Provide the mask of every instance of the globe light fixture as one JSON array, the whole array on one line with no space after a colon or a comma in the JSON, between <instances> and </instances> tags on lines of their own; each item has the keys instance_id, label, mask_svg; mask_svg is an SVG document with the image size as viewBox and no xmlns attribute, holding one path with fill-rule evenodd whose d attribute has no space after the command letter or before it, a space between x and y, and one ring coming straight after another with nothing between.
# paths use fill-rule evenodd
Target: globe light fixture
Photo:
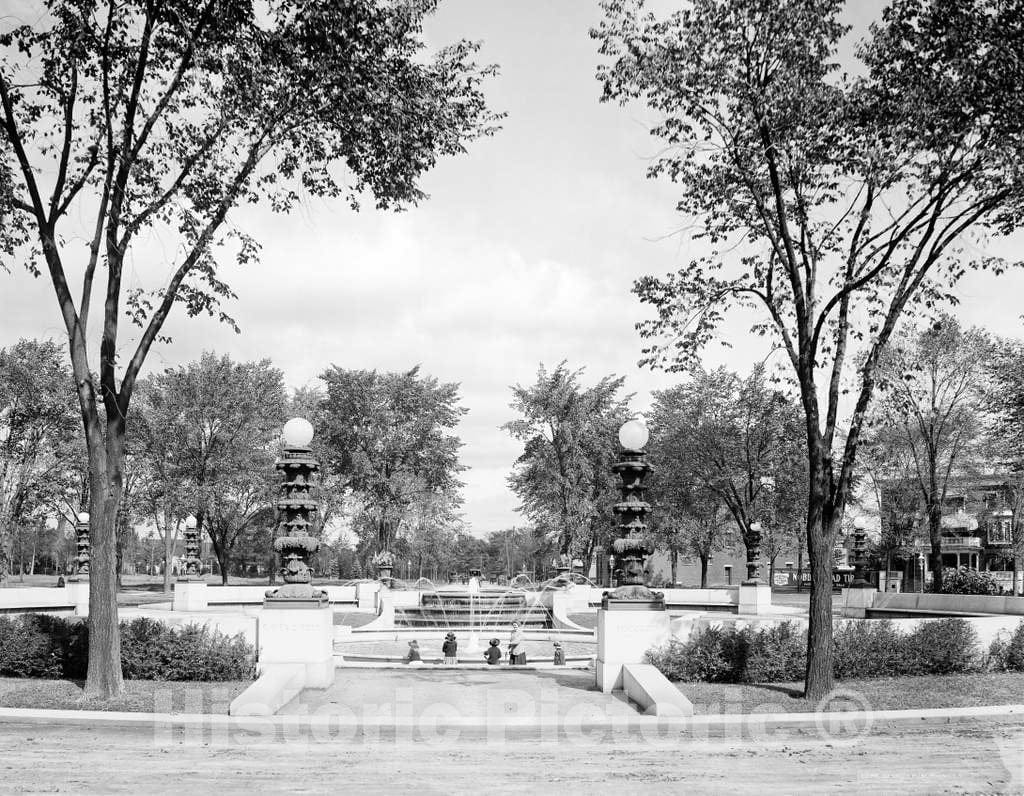
<instances>
[{"instance_id":1,"label":"globe light fixture","mask_svg":"<svg viewBox=\"0 0 1024 796\"><path fill-rule=\"evenodd\" d=\"M81 512L77 514L77 519L79 523L88 523L90 520L90 514L87 512Z\"/></svg>"},{"instance_id":2,"label":"globe light fixture","mask_svg":"<svg viewBox=\"0 0 1024 796\"><path fill-rule=\"evenodd\" d=\"M312 424L304 418L298 417L290 419L284 426L283 431L283 436L286 448L297 449L308 447L314 435L314 430Z\"/></svg>"},{"instance_id":3,"label":"globe light fixture","mask_svg":"<svg viewBox=\"0 0 1024 796\"><path fill-rule=\"evenodd\" d=\"M750 528L751 531L758 534L761 534L763 530L763 525L758 521L753 522L755 523L751 523Z\"/></svg>"},{"instance_id":4,"label":"globe light fixture","mask_svg":"<svg viewBox=\"0 0 1024 796\"><path fill-rule=\"evenodd\" d=\"M188 530L194 530L197 526L197 520L195 516L188 516L185 521L185 528Z\"/></svg>"},{"instance_id":5,"label":"globe light fixture","mask_svg":"<svg viewBox=\"0 0 1024 796\"><path fill-rule=\"evenodd\" d=\"M623 449L633 451L643 451L649 439L649 432L642 420L634 419L623 424L620 428L618 434L619 441Z\"/></svg>"}]
</instances>

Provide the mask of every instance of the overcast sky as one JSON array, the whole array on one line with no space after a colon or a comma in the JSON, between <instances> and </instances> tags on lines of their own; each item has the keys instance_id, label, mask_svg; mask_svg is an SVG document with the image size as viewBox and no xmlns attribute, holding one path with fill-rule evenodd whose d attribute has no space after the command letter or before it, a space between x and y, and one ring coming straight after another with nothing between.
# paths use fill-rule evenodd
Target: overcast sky
<instances>
[{"instance_id":1,"label":"overcast sky","mask_svg":"<svg viewBox=\"0 0 1024 796\"><path fill-rule=\"evenodd\" d=\"M180 311L167 326L174 342L153 348L148 373L193 360L205 349L231 353L236 359L272 358L293 388L311 383L327 365L395 370L421 364L424 372L461 384L462 404L470 410L458 431L464 442L465 517L477 535L522 522L505 480L520 449L498 426L511 418L509 385L533 382L539 363L587 366L587 383L609 374L625 375L637 410L647 407L650 391L671 385L675 377L637 369L640 341L633 327L644 311L629 290L636 277L673 271L689 259L688 242L677 235L674 187L643 177L657 143L646 133L654 120L641 109L599 104L596 47L587 32L600 18L596 2L586 0L445 0L428 30L430 41L440 43L462 37L484 40L480 60L500 64L501 74L486 87L491 106L509 114L497 136L471 145L467 156L442 162L424 181L430 199L404 214L353 213L340 203L313 202L287 217L248 208L234 217L237 224L261 239L262 265L243 270L229 263L223 273L240 297L228 309L242 326L241 336L209 319L183 320ZM49 282L21 273L0 276L0 346L24 337L62 336L63 329ZM960 317L1001 334L1019 334L1021 309L1011 297L1022 293L1024 277L972 276L962 284ZM750 342L746 323L738 321L727 326L734 349L710 351L709 361L745 369L766 350ZM861 34L881 6L880 0L855 0L848 19ZM150 287L159 275L140 270L130 279ZM1009 252L1009 245L996 243L993 250Z\"/></svg>"}]
</instances>

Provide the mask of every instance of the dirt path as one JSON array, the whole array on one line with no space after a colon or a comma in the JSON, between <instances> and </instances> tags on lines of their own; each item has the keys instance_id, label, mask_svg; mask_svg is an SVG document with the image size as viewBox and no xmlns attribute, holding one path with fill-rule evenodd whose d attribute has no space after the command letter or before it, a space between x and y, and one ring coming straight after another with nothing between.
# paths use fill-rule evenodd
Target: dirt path
<instances>
[{"instance_id":1,"label":"dirt path","mask_svg":"<svg viewBox=\"0 0 1024 796\"><path fill-rule=\"evenodd\" d=\"M549 742L468 740L433 743L356 739L330 742L275 741L264 738L218 743L203 738L116 730L0 725L0 792L179 792L198 793L327 792L556 793L669 792L784 792L788 793L857 792L1024 792L1024 727L1009 725L990 727L938 727L880 733L853 741L823 738L807 733L790 733L759 740L719 739L661 744L631 738L614 744L584 740Z\"/></svg>"}]
</instances>

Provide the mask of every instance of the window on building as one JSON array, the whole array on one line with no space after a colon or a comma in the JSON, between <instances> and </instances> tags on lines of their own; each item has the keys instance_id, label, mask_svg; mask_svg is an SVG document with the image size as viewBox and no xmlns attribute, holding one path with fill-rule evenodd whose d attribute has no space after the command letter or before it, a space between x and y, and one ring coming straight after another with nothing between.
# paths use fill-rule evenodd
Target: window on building
<instances>
[{"instance_id":1,"label":"window on building","mask_svg":"<svg viewBox=\"0 0 1024 796\"><path fill-rule=\"evenodd\" d=\"M989 534L989 544L1010 544L1011 540L1011 519L1007 518L990 519L988 526Z\"/></svg>"}]
</instances>

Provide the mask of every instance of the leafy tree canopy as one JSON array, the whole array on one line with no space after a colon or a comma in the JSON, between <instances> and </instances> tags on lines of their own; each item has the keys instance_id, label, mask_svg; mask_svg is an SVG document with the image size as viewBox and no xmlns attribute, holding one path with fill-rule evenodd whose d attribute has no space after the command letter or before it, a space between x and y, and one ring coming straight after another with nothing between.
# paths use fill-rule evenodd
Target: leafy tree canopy
<instances>
[{"instance_id":1,"label":"leafy tree canopy","mask_svg":"<svg viewBox=\"0 0 1024 796\"><path fill-rule=\"evenodd\" d=\"M459 406L458 383L441 383L435 377L421 375L418 367L398 373L343 369L335 365L320 375L326 388L321 406L322 435L328 469L342 479L362 505L355 525L376 527L378 550L389 550L403 524L414 516L448 516L461 502L459 473L466 469L457 460L462 441L452 432L468 410Z\"/></svg>"},{"instance_id":2,"label":"leafy tree canopy","mask_svg":"<svg viewBox=\"0 0 1024 796\"><path fill-rule=\"evenodd\" d=\"M1019 226L1024 205L1024 97L1019 90L1024 51L1024 0L893 0L857 51L861 64L853 76L839 75L834 53L847 28L839 21L843 0L698 0L660 20L644 9L642 0L604 0L605 19L593 33L608 61L598 69L605 101L644 102L662 120L650 131L663 145L648 173L680 185L678 208L707 250L675 274L639 279L634 290L656 315L640 324L646 364L684 370L698 363L701 350L720 335L723 320L737 308L756 312L755 333L767 335L787 356L805 414L809 489L807 531L812 573L807 695L819 699L832 687L831 552L851 490L858 444L876 382L878 362L902 316L955 300L953 288L969 267L1002 270L1009 264L964 246L967 234L1007 233Z\"/></svg>"},{"instance_id":3,"label":"leafy tree canopy","mask_svg":"<svg viewBox=\"0 0 1024 796\"><path fill-rule=\"evenodd\" d=\"M614 522L611 508L618 498L618 479L610 470L617 457L617 431L630 416L628 405L629 397L619 394L626 379L607 375L591 388L581 385L582 370L571 371L563 361L551 372L541 365L534 385L513 387L512 407L521 416L501 427L525 447L508 482L522 502L522 509L536 526L556 540L560 554L587 559L595 543L612 528Z\"/></svg>"}]
</instances>

